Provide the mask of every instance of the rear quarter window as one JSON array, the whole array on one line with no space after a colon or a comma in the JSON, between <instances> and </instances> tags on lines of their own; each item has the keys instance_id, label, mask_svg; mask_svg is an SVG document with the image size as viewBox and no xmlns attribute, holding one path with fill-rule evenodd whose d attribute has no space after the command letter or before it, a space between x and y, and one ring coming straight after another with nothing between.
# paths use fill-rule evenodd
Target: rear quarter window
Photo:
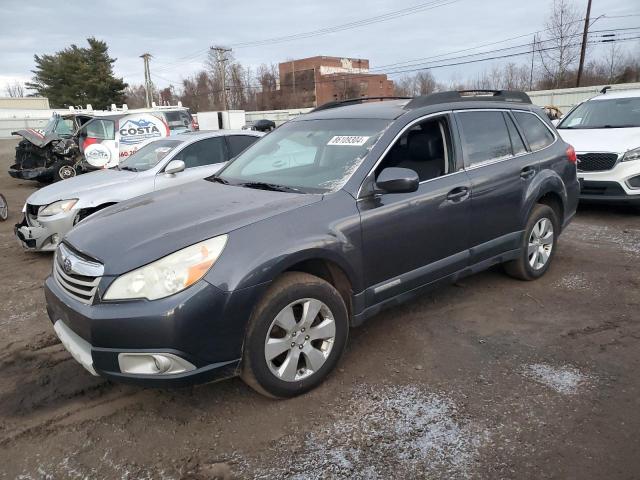
<instances>
[{"instance_id":1,"label":"rear quarter window","mask_svg":"<svg viewBox=\"0 0 640 480\"><path fill-rule=\"evenodd\" d=\"M189 113L182 111L168 111L164 112L165 118L169 127L170 131L179 130L183 130L190 127L191 123L191 119Z\"/></svg>"},{"instance_id":2,"label":"rear quarter window","mask_svg":"<svg viewBox=\"0 0 640 480\"><path fill-rule=\"evenodd\" d=\"M550 130L538 116L532 113L520 112L513 112L513 113L516 120L520 126L529 145L531 150L534 151L539 150L553 143L555 138Z\"/></svg>"}]
</instances>

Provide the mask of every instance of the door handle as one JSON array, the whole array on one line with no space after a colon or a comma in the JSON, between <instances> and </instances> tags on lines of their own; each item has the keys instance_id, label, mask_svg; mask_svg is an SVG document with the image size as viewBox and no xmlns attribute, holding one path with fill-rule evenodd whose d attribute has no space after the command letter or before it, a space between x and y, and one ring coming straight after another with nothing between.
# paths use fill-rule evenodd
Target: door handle
<instances>
[{"instance_id":1,"label":"door handle","mask_svg":"<svg viewBox=\"0 0 640 480\"><path fill-rule=\"evenodd\" d=\"M462 201L468 197L469 193L469 188L465 187L457 187L449 192L446 197L448 201L457 202Z\"/></svg>"},{"instance_id":2,"label":"door handle","mask_svg":"<svg viewBox=\"0 0 640 480\"><path fill-rule=\"evenodd\" d=\"M526 180L532 177L536 172L534 167L528 166L521 170L520 177L525 180Z\"/></svg>"}]
</instances>

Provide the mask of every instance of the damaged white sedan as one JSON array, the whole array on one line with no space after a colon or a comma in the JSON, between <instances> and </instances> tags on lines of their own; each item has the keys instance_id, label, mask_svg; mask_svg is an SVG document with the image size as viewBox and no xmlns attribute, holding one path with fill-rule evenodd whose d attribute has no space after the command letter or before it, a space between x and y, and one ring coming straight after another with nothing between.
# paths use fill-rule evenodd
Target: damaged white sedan
<instances>
[{"instance_id":1,"label":"damaged white sedan","mask_svg":"<svg viewBox=\"0 0 640 480\"><path fill-rule=\"evenodd\" d=\"M30 195L23 209L23 220L14 226L14 232L20 243L26 249L36 251L53 251L64 236L77 223L97 211L125 200L157 190L174 186L213 175L229 160L263 136L262 132L225 130L214 132L202 132L182 134L178 136L163 138L149 142L114 168L102 170L61 181L43 188Z\"/></svg>"}]
</instances>

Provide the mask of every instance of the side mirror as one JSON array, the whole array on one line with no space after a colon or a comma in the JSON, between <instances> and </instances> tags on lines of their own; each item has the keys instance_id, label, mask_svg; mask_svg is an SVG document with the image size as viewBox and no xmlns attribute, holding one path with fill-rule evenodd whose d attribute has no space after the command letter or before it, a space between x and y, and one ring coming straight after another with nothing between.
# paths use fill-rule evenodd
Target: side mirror
<instances>
[{"instance_id":1,"label":"side mirror","mask_svg":"<svg viewBox=\"0 0 640 480\"><path fill-rule=\"evenodd\" d=\"M173 160L169 162L165 168L164 173L167 175L172 175L181 172L185 170L185 165L184 161L180 160Z\"/></svg>"},{"instance_id":2,"label":"side mirror","mask_svg":"<svg viewBox=\"0 0 640 480\"><path fill-rule=\"evenodd\" d=\"M375 183L375 193L408 193L416 191L419 185L419 178L417 173L413 170L405 168L389 167L383 170L378 176Z\"/></svg>"}]
</instances>

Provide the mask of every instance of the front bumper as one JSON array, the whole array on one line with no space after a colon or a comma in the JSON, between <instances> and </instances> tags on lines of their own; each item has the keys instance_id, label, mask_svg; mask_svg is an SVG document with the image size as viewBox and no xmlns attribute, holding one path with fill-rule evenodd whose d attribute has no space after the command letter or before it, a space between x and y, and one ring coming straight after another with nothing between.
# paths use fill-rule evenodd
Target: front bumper
<instances>
[{"instance_id":1,"label":"front bumper","mask_svg":"<svg viewBox=\"0 0 640 480\"><path fill-rule=\"evenodd\" d=\"M581 184L580 201L587 203L633 204L640 204L640 188L632 188L629 182L634 178L640 174L640 161L630 161L626 162L618 162L614 168L606 171L590 172L578 172L578 176Z\"/></svg>"},{"instance_id":2,"label":"front bumper","mask_svg":"<svg viewBox=\"0 0 640 480\"><path fill-rule=\"evenodd\" d=\"M202 280L182 292L161 300L95 303L91 305L83 304L68 295L50 276L45 283L45 294L48 314L54 325L60 322L84 342L90 354L90 367L96 374L116 381L158 387L183 386L223 379L237 375L239 367L246 325L254 304L265 289L266 285L251 287L233 292L225 292ZM140 374L122 373L118 359L121 353L152 353L174 354L192 364L196 369L176 374ZM113 279L104 277L99 286L99 291L103 291ZM88 361L80 362L87 368Z\"/></svg>"},{"instance_id":3,"label":"front bumper","mask_svg":"<svg viewBox=\"0 0 640 480\"><path fill-rule=\"evenodd\" d=\"M53 173L53 169L50 167L39 167L28 169L23 169L18 167L18 165L13 165L7 170L10 176L17 179L30 180L42 182L48 182L52 179Z\"/></svg>"},{"instance_id":4,"label":"front bumper","mask_svg":"<svg viewBox=\"0 0 640 480\"><path fill-rule=\"evenodd\" d=\"M25 215L22 222L14 226L14 233L22 247L27 250L47 252L48 251L54 251L59 243L66 233L72 229L74 225L74 220L78 212L77 209L62 213L48 217L38 217L37 222L40 226L29 226Z\"/></svg>"},{"instance_id":5,"label":"front bumper","mask_svg":"<svg viewBox=\"0 0 640 480\"><path fill-rule=\"evenodd\" d=\"M640 205L640 189L634 194L630 194L619 182L611 181L603 181L581 180L581 186L580 201L587 203L629 204L636 205Z\"/></svg>"}]
</instances>

